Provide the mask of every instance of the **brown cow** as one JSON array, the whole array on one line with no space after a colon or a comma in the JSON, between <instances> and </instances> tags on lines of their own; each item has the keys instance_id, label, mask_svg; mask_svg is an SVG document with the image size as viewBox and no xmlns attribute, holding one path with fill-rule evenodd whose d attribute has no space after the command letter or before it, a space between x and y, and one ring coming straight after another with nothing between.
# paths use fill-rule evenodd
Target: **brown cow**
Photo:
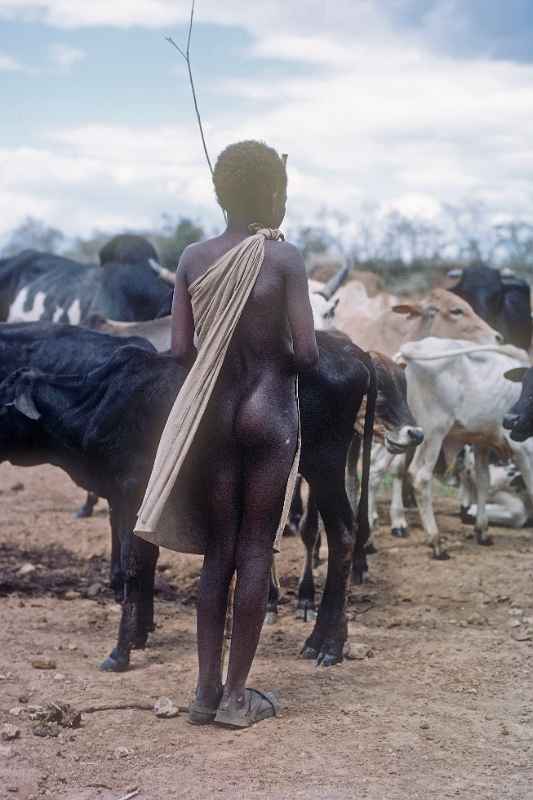
<instances>
[{"instance_id":1,"label":"brown cow","mask_svg":"<svg viewBox=\"0 0 533 800\"><path fill-rule=\"evenodd\" d=\"M501 335L475 314L468 303L447 290L435 289L427 298L414 302L405 302L384 310L376 317L367 314L364 305L355 308L350 321L339 320L339 328L347 334L364 350L377 350L390 356L395 355L402 344L429 336L472 341L482 344L490 344L502 342Z\"/></svg>"}]
</instances>

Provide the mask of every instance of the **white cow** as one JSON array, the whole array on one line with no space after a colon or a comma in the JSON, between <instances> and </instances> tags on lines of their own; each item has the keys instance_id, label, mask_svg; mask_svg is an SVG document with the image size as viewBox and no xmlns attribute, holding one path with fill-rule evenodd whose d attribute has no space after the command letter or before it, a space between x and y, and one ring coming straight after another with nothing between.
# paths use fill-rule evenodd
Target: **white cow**
<instances>
[{"instance_id":1,"label":"white cow","mask_svg":"<svg viewBox=\"0 0 533 800\"><path fill-rule=\"evenodd\" d=\"M503 416L516 401L520 393L520 386L505 379L504 372L515 367L528 365L527 353L511 346L493 345L473 345L470 341L430 338L402 345L398 359L405 362L409 405L418 423L424 430L426 438L417 450L409 469L413 482L418 507L428 542L432 546L434 557L440 559L448 557L442 547L432 504L432 477L442 446L448 463L453 463L460 449L467 443L474 446L476 483L478 496L475 530L479 544L490 544L486 504L489 486L489 470L488 455L491 448L513 458L522 475L530 502L533 502L533 440L520 443L512 441L502 426ZM393 521L393 527L406 526L402 505L399 515ZM401 507L401 492L396 486L396 506Z\"/></svg>"},{"instance_id":2,"label":"white cow","mask_svg":"<svg viewBox=\"0 0 533 800\"><path fill-rule=\"evenodd\" d=\"M486 509L487 515L490 523L501 526L506 526L518 529L524 527L532 511L527 496L523 499L521 493L523 482L519 470L513 462L500 465L490 464L489 469L489 490ZM471 445L465 446L463 465L460 474L460 485L459 494L461 506L461 514L464 520L475 518L477 513L477 491L475 465L475 454Z\"/></svg>"}]
</instances>

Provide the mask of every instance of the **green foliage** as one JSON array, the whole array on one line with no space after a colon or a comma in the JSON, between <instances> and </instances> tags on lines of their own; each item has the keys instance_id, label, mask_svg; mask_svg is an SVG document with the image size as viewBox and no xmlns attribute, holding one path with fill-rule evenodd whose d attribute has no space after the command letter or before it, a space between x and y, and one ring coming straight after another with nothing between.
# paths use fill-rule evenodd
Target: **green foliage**
<instances>
[{"instance_id":1,"label":"green foliage","mask_svg":"<svg viewBox=\"0 0 533 800\"><path fill-rule=\"evenodd\" d=\"M160 233L156 233L148 237L153 243L159 253L161 264L168 269L175 271L179 260L184 250L188 245L201 240L205 237L204 229L195 223L191 219L184 217L180 218L177 223L171 221L166 215L163 219L163 225Z\"/></svg>"}]
</instances>

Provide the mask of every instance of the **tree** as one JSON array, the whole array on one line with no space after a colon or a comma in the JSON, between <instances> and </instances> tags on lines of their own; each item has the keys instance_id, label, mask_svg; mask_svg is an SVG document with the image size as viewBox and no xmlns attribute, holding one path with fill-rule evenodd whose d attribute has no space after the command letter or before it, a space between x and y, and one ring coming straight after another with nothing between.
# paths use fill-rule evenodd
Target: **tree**
<instances>
[{"instance_id":1,"label":"tree","mask_svg":"<svg viewBox=\"0 0 533 800\"><path fill-rule=\"evenodd\" d=\"M185 217L180 218L177 224L172 222L167 214L163 218L162 232L154 235L150 237L159 253L162 265L171 270L175 270L179 260L184 250L187 246L204 238L205 234L204 229L190 219Z\"/></svg>"},{"instance_id":2,"label":"tree","mask_svg":"<svg viewBox=\"0 0 533 800\"><path fill-rule=\"evenodd\" d=\"M8 256L16 254L25 249L33 249L53 253L59 252L63 249L65 242L65 236L60 230L49 225L43 221L30 216L28 216L11 234L3 250L3 255Z\"/></svg>"}]
</instances>

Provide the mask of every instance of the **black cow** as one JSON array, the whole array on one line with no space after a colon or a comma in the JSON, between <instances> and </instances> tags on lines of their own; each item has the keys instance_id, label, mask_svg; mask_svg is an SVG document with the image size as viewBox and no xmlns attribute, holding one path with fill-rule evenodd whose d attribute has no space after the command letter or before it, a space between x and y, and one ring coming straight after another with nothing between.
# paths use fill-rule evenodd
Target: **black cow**
<instances>
[{"instance_id":1,"label":"black cow","mask_svg":"<svg viewBox=\"0 0 533 800\"><path fill-rule=\"evenodd\" d=\"M101 248L99 252L99 259L101 266L105 266L119 263L149 266L151 260L159 263L159 257L155 248L148 240L141 236L133 234L121 234L114 237Z\"/></svg>"},{"instance_id":2,"label":"black cow","mask_svg":"<svg viewBox=\"0 0 533 800\"><path fill-rule=\"evenodd\" d=\"M522 384L520 396L504 417L503 422L503 427L511 432L510 437L513 441L522 442L533 436L533 368L517 367L506 372L504 376L510 381Z\"/></svg>"},{"instance_id":3,"label":"black cow","mask_svg":"<svg viewBox=\"0 0 533 800\"><path fill-rule=\"evenodd\" d=\"M115 238L103 248L100 254L102 266L83 264L70 259L28 249L16 256L0 260L0 321L36 321L40 320L76 324L84 323L95 314L123 321L147 320L170 312L172 289L154 270L149 262L158 260L153 246L141 237L121 236Z\"/></svg>"},{"instance_id":4,"label":"black cow","mask_svg":"<svg viewBox=\"0 0 533 800\"><path fill-rule=\"evenodd\" d=\"M423 441L423 431L418 427L407 402L407 387L404 370L387 356L377 352L371 352L376 378L377 395L374 430L374 437L383 442L390 452L397 454L413 449ZM319 527L319 513L314 491L310 488L307 506L304 514L300 509L300 504L296 503L296 514L302 515L301 535L305 550L305 562L298 592L297 616L306 620L309 614L315 614L315 586L312 567L317 565L320 544ZM353 553L352 576L354 583L362 583L367 572L366 555L375 552L374 546L367 547L367 540L362 529L358 534ZM356 431L349 451L347 468L348 488L354 507L357 480L357 468L361 444L361 433ZM276 614L277 596L276 587L271 586L269 601L269 612ZM363 351L356 347L358 359L362 357Z\"/></svg>"},{"instance_id":5,"label":"black cow","mask_svg":"<svg viewBox=\"0 0 533 800\"><path fill-rule=\"evenodd\" d=\"M469 303L475 312L490 325L502 334L505 342L516 346L528 351L531 344L532 330L530 285L526 281L511 274L506 274L486 266L473 266L460 271L452 271L449 277L460 277L460 282L450 290Z\"/></svg>"},{"instance_id":6,"label":"black cow","mask_svg":"<svg viewBox=\"0 0 533 800\"><path fill-rule=\"evenodd\" d=\"M152 465L160 433L185 374L172 357L130 345L123 347L123 340L67 326L72 338L72 346L78 352L80 377L66 377L54 370L48 375L34 370L14 372L0 387L0 458L22 465L52 463L63 468L80 486L105 498L110 503L115 587L120 571L126 584L118 645L104 665L105 669L126 669L131 646L143 646L152 624L153 604L152 591L157 549L130 535ZM368 535L367 487L372 426L376 390L372 362L342 334L319 332L320 366L317 374L300 380L300 398L302 437L301 471L313 489L326 529L329 548L328 578L314 630L306 643L306 651L326 664L341 662L347 631L345 609L353 542L353 515L345 490L345 465L356 417L364 396L368 392L364 445L365 454L358 522L363 539ZM87 336L101 337L108 347L119 346L104 365L92 350L94 339L87 346ZM43 324L35 334L45 349L47 339ZM4 331L18 326L5 325Z\"/></svg>"}]
</instances>

